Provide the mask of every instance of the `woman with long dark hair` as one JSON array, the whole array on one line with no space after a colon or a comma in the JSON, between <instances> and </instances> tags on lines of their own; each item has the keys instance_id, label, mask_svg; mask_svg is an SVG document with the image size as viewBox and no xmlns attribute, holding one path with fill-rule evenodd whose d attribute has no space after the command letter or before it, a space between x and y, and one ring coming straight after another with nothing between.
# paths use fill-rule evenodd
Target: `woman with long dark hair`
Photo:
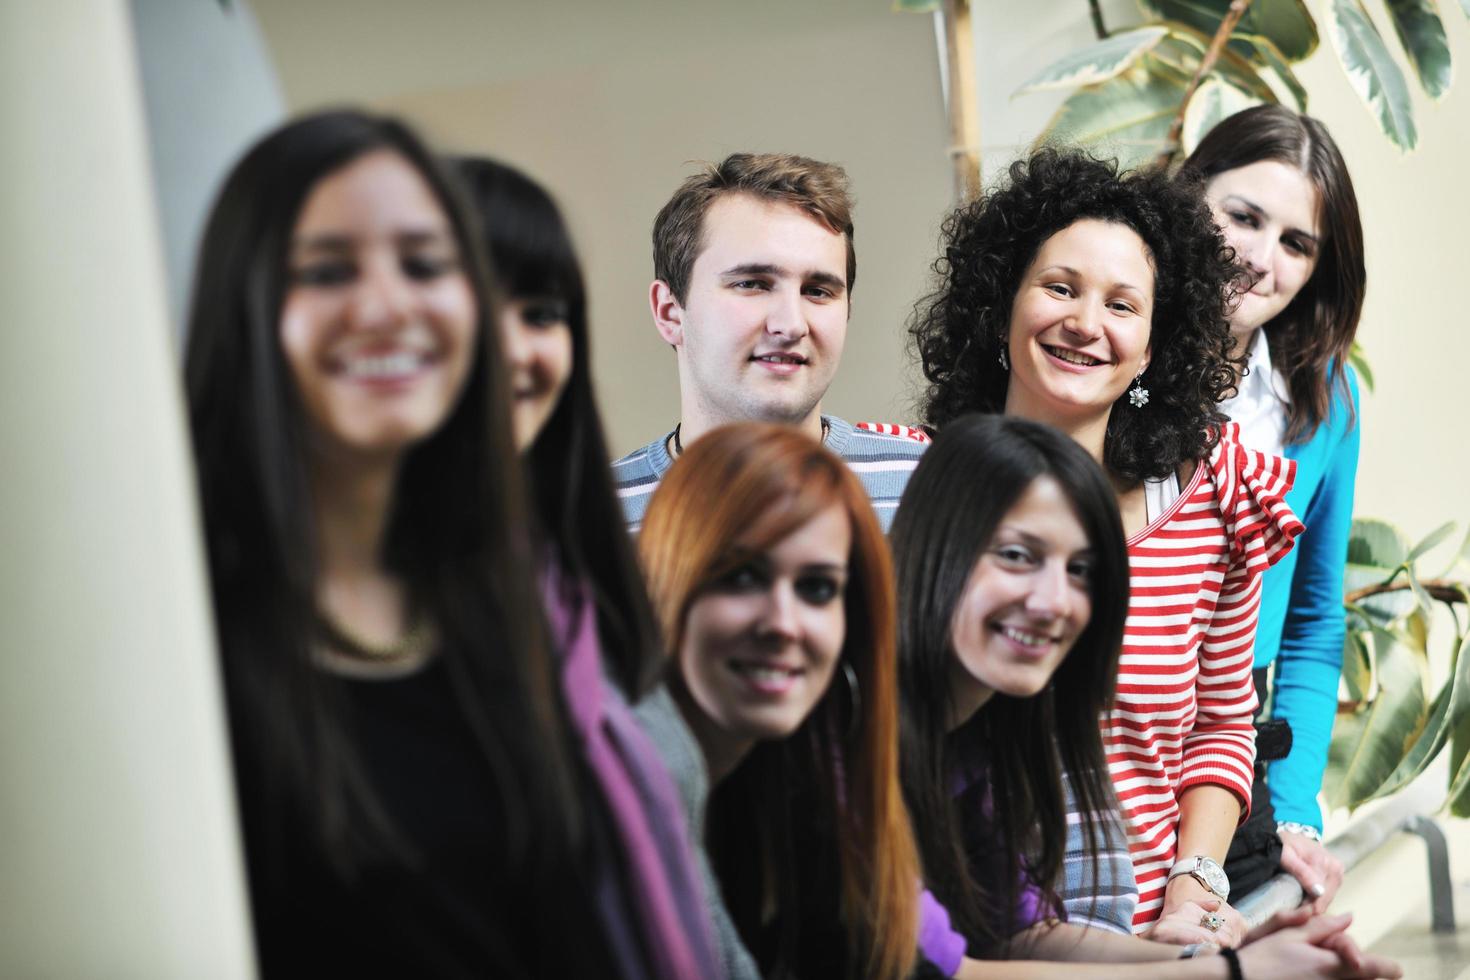
<instances>
[{"instance_id":1,"label":"woman with long dark hair","mask_svg":"<svg viewBox=\"0 0 1470 980\"><path fill-rule=\"evenodd\" d=\"M1132 595L1113 702L1104 723L1104 744L1127 826L1140 895L1133 928L1182 943L1212 938L1231 946L1242 939L1245 924L1226 903L1230 885L1220 868L1233 833L1249 806L1254 748L1251 648L1262 571L1288 550L1299 525L1281 497L1291 484L1292 464L1245 449L1215 404L1235 384L1225 312L1235 269L1210 213L1189 188L1153 172L1119 174L1115 166L1078 153L1047 149L1013 165L1005 185L956 211L945 223L937 289L918 308L911 328L929 381L924 421L939 428L968 411L1002 412L1052 424L1074 438L1104 467L1128 537Z\"/></svg>"},{"instance_id":2,"label":"woman with long dark hair","mask_svg":"<svg viewBox=\"0 0 1470 980\"><path fill-rule=\"evenodd\" d=\"M453 165L481 219L482 230L502 298L498 321L513 397L511 420L516 446L526 463L537 519L533 522L546 555L542 591L563 660L563 680L575 730L599 755L593 771L609 800L638 800L639 806L614 811L630 860L630 893L603 910L605 916L632 921L663 976L677 977L710 970L714 953L704 894L675 785L628 706L643 696L668 698L661 688L650 693L650 684L663 662L652 614L611 483L605 439L591 381L588 319L582 272L560 212L547 191L520 171L488 158L460 158Z\"/></svg>"},{"instance_id":3,"label":"woman with long dark hair","mask_svg":"<svg viewBox=\"0 0 1470 980\"><path fill-rule=\"evenodd\" d=\"M703 761L678 767L712 783L705 840L725 905L740 937L766 977L903 978L916 966L920 875L899 784L892 571L887 545L861 484L843 462L804 434L782 426L747 424L720 428L704 436L677 459L651 500L638 541L654 607L673 658L669 685Z\"/></svg>"},{"instance_id":4,"label":"woman with long dark hair","mask_svg":"<svg viewBox=\"0 0 1470 980\"><path fill-rule=\"evenodd\" d=\"M595 975L634 961L624 951L638 937L619 934L605 921L593 896L617 856L607 818L571 738L533 576L537 558L509 421L510 394L494 331L495 304L478 243L454 191L421 143L399 122L341 110L294 120L259 141L228 176L204 232L191 311L185 374L261 966L264 975L348 973L459 976Z\"/></svg>"},{"instance_id":5,"label":"woman with long dark hair","mask_svg":"<svg viewBox=\"0 0 1470 980\"><path fill-rule=\"evenodd\" d=\"M1075 441L1048 426L1013 417L974 414L953 421L941 432L911 477L892 530L898 580L903 783L929 887L946 907L973 956L1069 961L1069 976L1114 976L1120 961L1137 977L1221 976L1219 959L1180 964L1178 947L1057 922L1068 805L1064 777L1084 811L1100 812L1114 805L1097 717L1109 705L1128 608L1128 556L1108 477ZM1396 973L1393 963L1363 958L1343 932L1345 918L1305 924L1307 910L1300 910L1256 933L1240 952L1223 951L1247 977ZM1022 977L1055 974L1055 964L991 963L973 976Z\"/></svg>"},{"instance_id":6,"label":"woman with long dark hair","mask_svg":"<svg viewBox=\"0 0 1470 980\"><path fill-rule=\"evenodd\" d=\"M1357 382L1348 361L1366 290L1363 237L1354 187L1342 156L1323 123L1281 106L1260 106L1229 117L1206 135L1180 171L1188 182L1203 183L1206 197L1246 276L1241 295L1228 316L1235 353L1247 359L1237 392L1219 408L1239 424L1246 444L1262 452L1282 455L1296 462L1297 480L1285 498L1306 526L1298 547L1264 576L1254 659L1259 694L1265 700L1265 672L1273 663L1272 719L1290 725L1289 751L1272 753L1267 781L1258 778L1251 818L1232 842L1230 871L1245 884L1269 878L1279 864L1299 879L1319 910L1325 909L1342 881L1342 865L1321 845L1322 816L1318 800L1334 720L1344 637L1342 592L1359 444Z\"/></svg>"}]
</instances>

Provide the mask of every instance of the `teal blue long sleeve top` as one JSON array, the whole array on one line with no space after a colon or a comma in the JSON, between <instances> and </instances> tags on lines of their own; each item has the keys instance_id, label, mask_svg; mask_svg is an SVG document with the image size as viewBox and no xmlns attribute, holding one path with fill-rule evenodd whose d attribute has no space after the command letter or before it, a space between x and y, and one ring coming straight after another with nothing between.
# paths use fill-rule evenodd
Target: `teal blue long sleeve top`
<instances>
[{"instance_id":1,"label":"teal blue long sleeve top","mask_svg":"<svg viewBox=\"0 0 1470 980\"><path fill-rule=\"evenodd\" d=\"M1297 462L1297 481L1285 499L1306 526L1294 549L1264 575L1255 654L1257 669L1276 661L1272 716L1289 722L1294 738L1290 755L1269 764L1267 778L1276 818L1322 828L1322 816L1318 801L1336 709L1344 643L1343 578L1352 515L1359 444L1357 377L1351 368L1347 370L1348 396L1335 392L1328 419L1303 443L1286 447L1286 455Z\"/></svg>"}]
</instances>

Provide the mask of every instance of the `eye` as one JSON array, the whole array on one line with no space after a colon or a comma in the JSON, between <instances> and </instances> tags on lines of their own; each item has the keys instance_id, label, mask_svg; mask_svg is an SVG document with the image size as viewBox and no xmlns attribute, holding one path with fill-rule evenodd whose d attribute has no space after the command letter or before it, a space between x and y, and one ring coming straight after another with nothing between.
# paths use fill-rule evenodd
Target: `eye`
<instances>
[{"instance_id":1,"label":"eye","mask_svg":"<svg viewBox=\"0 0 1470 980\"><path fill-rule=\"evenodd\" d=\"M1259 226L1259 217L1252 212L1243 210L1230 210L1227 213L1234 222L1249 228L1254 229Z\"/></svg>"},{"instance_id":2,"label":"eye","mask_svg":"<svg viewBox=\"0 0 1470 980\"><path fill-rule=\"evenodd\" d=\"M843 583L838 580L836 576L828 574L810 574L799 577L795 583L795 593L803 601L810 605L817 606L825 605L840 597L843 591Z\"/></svg>"},{"instance_id":3,"label":"eye","mask_svg":"<svg viewBox=\"0 0 1470 980\"><path fill-rule=\"evenodd\" d=\"M1058 282L1045 284L1043 288L1057 296L1064 297L1072 297L1074 293L1070 285Z\"/></svg>"},{"instance_id":4,"label":"eye","mask_svg":"<svg viewBox=\"0 0 1470 980\"><path fill-rule=\"evenodd\" d=\"M304 286L327 287L341 285L351 281L356 277L357 269L354 263L343 260L323 260L305 264L291 271L290 277L293 283Z\"/></svg>"},{"instance_id":5,"label":"eye","mask_svg":"<svg viewBox=\"0 0 1470 980\"><path fill-rule=\"evenodd\" d=\"M1015 568L1025 568L1033 566L1036 562L1035 557L1029 549L1017 544L1000 545L993 549L992 553L1003 566Z\"/></svg>"},{"instance_id":6,"label":"eye","mask_svg":"<svg viewBox=\"0 0 1470 980\"><path fill-rule=\"evenodd\" d=\"M1077 583L1084 586L1090 585L1093 578L1094 570L1092 561L1081 559L1075 559L1067 564L1067 574Z\"/></svg>"},{"instance_id":7,"label":"eye","mask_svg":"<svg viewBox=\"0 0 1470 980\"><path fill-rule=\"evenodd\" d=\"M1132 303L1124 300L1112 300L1107 304L1108 308L1117 312L1129 314L1136 314L1138 311Z\"/></svg>"},{"instance_id":8,"label":"eye","mask_svg":"<svg viewBox=\"0 0 1470 980\"><path fill-rule=\"evenodd\" d=\"M527 301L522 310L521 319L525 325L538 329L548 329L566 325L568 320L568 312L566 304L557 299Z\"/></svg>"},{"instance_id":9,"label":"eye","mask_svg":"<svg viewBox=\"0 0 1470 980\"><path fill-rule=\"evenodd\" d=\"M1282 239L1282 243L1288 250L1297 255L1301 256L1310 257L1313 253L1312 247L1306 240L1293 236L1287 236Z\"/></svg>"},{"instance_id":10,"label":"eye","mask_svg":"<svg viewBox=\"0 0 1470 980\"><path fill-rule=\"evenodd\" d=\"M733 289L744 291L765 291L769 289L769 283L761 279L744 279L734 281L730 284Z\"/></svg>"},{"instance_id":11,"label":"eye","mask_svg":"<svg viewBox=\"0 0 1470 980\"><path fill-rule=\"evenodd\" d=\"M428 281L447 274L458 268L458 261L456 257L448 255L410 254L403 257L400 263L403 271L409 278L420 281Z\"/></svg>"},{"instance_id":12,"label":"eye","mask_svg":"<svg viewBox=\"0 0 1470 980\"><path fill-rule=\"evenodd\" d=\"M735 567L718 578L713 584L714 589L726 592L748 592L764 588L768 583L768 577L763 569L754 563L747 563Z\"/></svg>"},{"instance_id":13,"label":"eye","mask_svg":"<svg viewBox=\"0 0 1470 980\"><path fill-rule=\"evenodd\" d=\"M802 288L802 292L806 297L822 300L829 300L835 298L836 294L831 287L818 285L809 285Z\"/></svg>"}]
</instances>

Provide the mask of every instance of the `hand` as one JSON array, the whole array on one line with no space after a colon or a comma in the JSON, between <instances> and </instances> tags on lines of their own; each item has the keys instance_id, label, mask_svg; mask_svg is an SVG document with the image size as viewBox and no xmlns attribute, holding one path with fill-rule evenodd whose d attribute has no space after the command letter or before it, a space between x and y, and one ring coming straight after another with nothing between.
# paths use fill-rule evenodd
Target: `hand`
<instances>
[{"instance_id":1,"label":"hand","mask_svg":"<svg viewBox=\"0 0 1470 980\"><path fill-rule=\"evenodd\" d=\"M1246 936L1247 926L1242 916L1227 903L1223 902L1191 876L1182 875L1170 881L1166 889L1163 909L1159 918L1144 935L1155 941L1179 945L1204 942L1222 946L1238 946ZM1207 913L1214 913L1224 920L1218 930L1210 930L1202 924Z\"/></svg>"},{"instance_id":2,"label":"hand","mask_svg":"<svg viewBox=\"0 0 1470 980\"><path fill-rule=\"evenodd\" d=\"M1325 912L1343 881L1344 866L1321 843L1303 835L1282 830L1277 832L1284 846L1280 861L1281 867L1300 882L1304 893L1314 912L1321 914Z\"/></svg>"},{"instance_id":3,"label":"hand","mask_svg":"<svg viewBox=\"0 0 1470 980\"><path fill-rule=\"evenodd\" d=\"M1246 945L1239 954L1243 973L1255 980L1268 980L1303 977L1343 978L1347 980L1374 980L1378 978L1397 978L1403 975L1398 965L1387 959L1364 955L1344 932L1351 919L1349 915L1316 917L1302 923L1306 912L1304 908L1280 914L1251 933Z\"/></svg>"}]
</instances>

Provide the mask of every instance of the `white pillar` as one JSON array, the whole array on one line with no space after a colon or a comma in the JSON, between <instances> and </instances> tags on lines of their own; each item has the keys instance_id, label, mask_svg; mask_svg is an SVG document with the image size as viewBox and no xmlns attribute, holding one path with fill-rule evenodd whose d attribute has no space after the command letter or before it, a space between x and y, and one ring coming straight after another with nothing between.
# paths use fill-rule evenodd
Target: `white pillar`
<instances>
[{"instance_id":1,"label":"white pillar","mask_svg":"<svg viewBox=\"0 0 1470 980\"><path fill-rule=\"evenodd\" d=\"M196 978L249 977L253 963L223 717L176 359L170 345L165 287L133 40L125 0L58 0L46 3L0 3L0 605L0 976Z\"/></svg>"}]
</instances>

